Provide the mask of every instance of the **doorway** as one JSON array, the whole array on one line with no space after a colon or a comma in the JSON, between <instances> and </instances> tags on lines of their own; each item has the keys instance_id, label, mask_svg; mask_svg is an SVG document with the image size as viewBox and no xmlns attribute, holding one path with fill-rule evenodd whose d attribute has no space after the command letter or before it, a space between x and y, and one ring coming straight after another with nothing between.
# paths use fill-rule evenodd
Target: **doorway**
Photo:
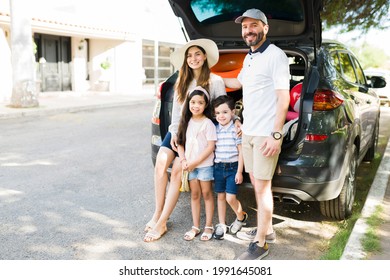
<instances>
[{"instance_id":1,"label":"doorway","mask_svg":"<svg viewBox=\"0 0 390 280\"><path fill-rule=\"evenodd\" d=\"M37 70L37 77L41 82L41 92L56 91L68 91L72 89L71 84L71 38L69 37L41 34L34 34L34 41L36 45L36 49L35 58L38 63Z\"/></svg>"}]
</instances>

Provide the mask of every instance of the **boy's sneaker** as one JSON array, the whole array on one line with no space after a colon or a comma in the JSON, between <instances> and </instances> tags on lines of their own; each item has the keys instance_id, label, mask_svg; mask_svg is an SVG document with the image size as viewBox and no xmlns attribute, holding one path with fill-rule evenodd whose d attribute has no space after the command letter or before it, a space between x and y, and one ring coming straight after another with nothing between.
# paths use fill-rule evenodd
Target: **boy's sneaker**
<instances>
[{"instance_id":1,"label":"boy's sneaker","mask_svg":"<svg viewBox=\"0 0 390 280\"><path fill-rule=\"evenodd\" d=\"M252 230L243 232L244 231L237 232L236 236L240 239L246 241L253 241L257 233L257 228L253 228ZM268 243L275 243L276 241L276 233L274 232L271 233L266 235L265 240Z\"/></svg>"},{"instance_id":2,"label":"boy's sneaker","mask_svg":"<svg viewBox=\"0 0 390 280\"><path fill-rule=\"evenodd\" d=\"M237 260L260 260L267 256L269 252L269 248L267 243L265 243L263 247L258 246L258 242L251 242L246 252L245 252L238 257Z\"/></svg>"},{"instance_id":3,"label":"boy's sneaker","mask_svg":"<svg viewBox=\"0 0 390 280\"><path fill-rule=\"evenodd\" d=\"M227 231L227 226L224 224L217 224L216 227L215 232L214 230L213 236L215 239L220 240L224 239L225 234Z\"/></svg>"},{"instance_id":4,"label":"boy's sneaker","mask_svg":"<svg viewBox=\"0 0 390 280\"><path fill-rule=\"evenodd\" d=\"M248 218L248 215L245 211L244 213L244 218L242 220L238 220L236 217L235 221L230 225L230 233L235 234L240 231L242 227L246 225L246 222Z\"/></svg>"}]
</instances>

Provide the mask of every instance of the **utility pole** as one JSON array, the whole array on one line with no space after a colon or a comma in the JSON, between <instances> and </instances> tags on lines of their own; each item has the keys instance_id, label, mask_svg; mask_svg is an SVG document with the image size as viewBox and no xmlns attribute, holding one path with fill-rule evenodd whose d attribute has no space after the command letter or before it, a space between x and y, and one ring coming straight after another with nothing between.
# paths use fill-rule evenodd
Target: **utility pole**
<instances>
[{"instance_id":1,"label":"utility pole","mask_svg":"<svg viewBox=\"0 0 390 280\"><path fill-rule=\"evenodd\" d=\"M36 80L35 69L35 60L33 52L32 38L31 17L29 14L30 9L27 7L32 4L26 0L10 0L11 30L11 49L12 61L13 75L12 79L13 83L11 102L10 107L21 108L35 107L39 106L38 98L39 86Z\"/></svg>"}]
</instances>

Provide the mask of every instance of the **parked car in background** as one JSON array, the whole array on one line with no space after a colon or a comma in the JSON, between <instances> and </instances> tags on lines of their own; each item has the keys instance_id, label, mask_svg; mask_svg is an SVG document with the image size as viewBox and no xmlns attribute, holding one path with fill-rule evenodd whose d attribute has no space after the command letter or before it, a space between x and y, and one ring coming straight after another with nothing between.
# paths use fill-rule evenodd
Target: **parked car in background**
<instances>
[{"instance_id":1,"label":"parked car in background","mask_svg":"<svg viewBox=\"0 0 390 280\"><path fill-rule=\"evenodd\" d=\"M380 99L381 105L388 106L386 107L390 106L390 72L389 70L377 69L366 69L368 70L364 70L364 72L367 78L368 82L375 90Z\"/></svg>"},{"instance_id":2,"label":"parked car in background","mask_svg":"<svg viewBox=\"0 0 390 280\"><path fill-rule=\"evenodd\" d=\"M223 77L236 77L242 66L242 62L249 49L245 44L241 36L241 26L234 23L234 19L250 8L258 8L266 14L269 20L270 29L267 37L285 52L290 62L291 104L285 126L285 134L279 159L272 183L272 189L275 199L288 203L299 203L303 201L319 201L322 215L336 219L344 219L351 215L356 189L356 170L362 160L372 161L376 150L379 130L380 105L379 98L370 86L356 57L346 46L334 41L322 40L320 14L323 3L319 0L242 1L212 0L208 1L188 0L169 0L175 15L181 18L185 29L190 39L207 38L214 40L219 48L221 58L211 71ZM153 162L171 121L172 101L177 72L162 84L153 114L151 146ZM229 93L241 107L242 90L227 89ZM245 176L245 184L250 184L249 177Z\"/></svg>"}]
</instances>

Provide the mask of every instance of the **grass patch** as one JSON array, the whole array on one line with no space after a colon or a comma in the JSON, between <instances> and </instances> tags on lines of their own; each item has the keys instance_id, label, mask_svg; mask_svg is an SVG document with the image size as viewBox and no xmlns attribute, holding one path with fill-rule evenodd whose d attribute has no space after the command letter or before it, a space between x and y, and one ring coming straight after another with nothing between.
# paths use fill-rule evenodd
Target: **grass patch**
<instances>
[{"instance_id":1,"label":"grass patch","mask_svg":"<svg viewBox=\"0 0 390 280\"><path fill-rule=\"evenodd\" d=\"M332 239L329 240L327 248L323 255L320 258L320 260L339 260L343 253L345 247L347 243L352 230L355 223L360 216L360 211L358 214L354 214L347 220L341 221L337 223L339 228L337 232Z\"/></svg>"},{"instance_id":2,"label":"grass patch","mask_svg":"<svg viewBox=\"0 0 390 280\"><path fill-rule=\"evenodd\" d=\"M367 231L361 240L361 243L363 248L365 252L371 253L376 252L380 252L381 249L379 235L378 237L377 231L379 227L383 222L383 218L381 218L381 214L383 211L383 207L380 205L378 205L375 210L373 214L369 217L367 218L366 222L369 227Z\"/></svg>"},{"instance_id":3,"label":"grass patch","mask_svg":"<svg viewBox=\"0 0 390 280\"><path fill-rule=\"evenodd\" d=\"M363 162L360 165L357 171L357 190L351 218L350 216L347 220L331 223L337 223L338 229L337 233L324 245L325 249L324 252L320 258L320 260L339 260L341 257L350 235L356 222L361 215L362 210L376 173L382 159L382 154L377 152L374 159L371 163ZM367 249L363 248L367 251L378 247L374 237L375 233L370 233L371 237L367 237ZM379 216L370 217L367 222L375 224L382 223L378 220ZM379 138L379 145L385 147L388 139Z\"/></svg>"}]
</instances>

